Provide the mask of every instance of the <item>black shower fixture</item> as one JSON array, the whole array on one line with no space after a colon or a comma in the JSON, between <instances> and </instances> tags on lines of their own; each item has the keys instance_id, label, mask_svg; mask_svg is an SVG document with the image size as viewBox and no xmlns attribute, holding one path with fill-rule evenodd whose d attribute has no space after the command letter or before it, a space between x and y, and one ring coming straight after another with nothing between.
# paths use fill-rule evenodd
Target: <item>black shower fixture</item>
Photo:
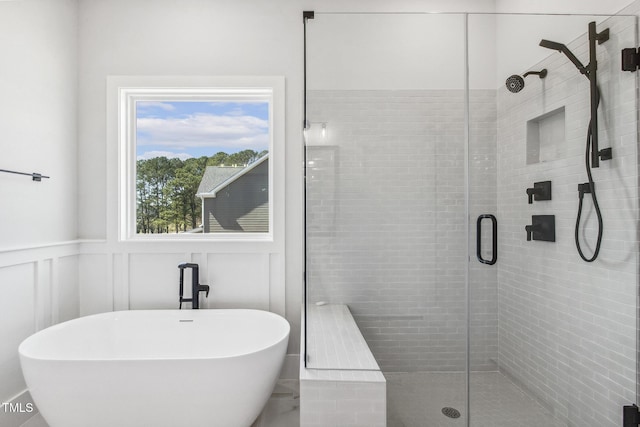
<instances>
[{"instance_id":1,"label":"black shower fixture","mask_svg":"<svg viewBox=\"0 0 640 427\"><path fill-rule=\"evenodd\" d=\"M576 66L580 73L585 75L590 82L591 97L591 118L589 126L591 137L591 167L599 167L599 160L611 160L611 148L598 151L598 134L597 111L600 95L597 83L597 74L596 43L601 44L609 39L609 28L605 29L598 34L595 22L590 22L588 26L589 50L589 63L586 67L569 49L566 45L556 42L542 39L539 44L542 47L564 53L572 63Z\"/></svg>"},{"instance_id":2,"label":"black shower fixture","mask_svg":"<svg viewBox=\"0 0 640 427\"><path fill-rule=\"evenodd\" d=\"M596 43L601 44L609 39L609 28L605 29L598 34L595 22L589 22L588 27L589 51L589 64L585 67L577 57L564 44L542 39L539 44L542 47L558 51L565 54L572 63L576 66L580 73L586 76L590 83L590 119L587 131L585 154L585 165L588 182L578 185L579 203L575 227L575 242L580 257L587 262L593 262L598 256L600 250L603 232L603 221L596 195L595 184L593 180L591 169L599 167L599 160L609 160L613 157L611 148L599 150L598 145L598 132L597 111L600 99L600 94L597 82L597 74ZM592 200L598 223L598 233L595 247L592 257L587 257L582 251L579 238L581 216L583 205L584 194L591 194Z\"/></svg>"},{"instance_id":3,"label":"black shower fixture","mask_svg":"<svg viewBox=\"0 0 640 427\"><path fill-rule=\"evenodd\" d=\"M573 64L577 67L581 74L586 74L588 79L588 70L574 54L570 51L566 45L548 40L542 39L539 44L542 47L558 51L565 54Z\"/></svg>"},{"instance_id":4,"label":"black shower fixture","mask_svg":"<svg viewBox=\"0 0 640 427\"><path fill-rule=\"evenodd\" d=\"M529 75L538 75L541 79L545 78L548 70L544 69L540 71L529 71L525 73L522 77L518 75L513 75L508 78L505 83L508 90L513 93L516 93L520 91L524 88L524 77L527 77Z\"/></svg>"},{"instance_id":5,"label":"black shower fixture","mask_svg":"<svg viewBox=\"0 0 640 427\"><path fill-rule=\"evenodd\" d=\"M555 242L555 215L532 215L532 224L525 226L526 236L526 241L537 240L542 241Z\"/></svg>"}]
</instances>

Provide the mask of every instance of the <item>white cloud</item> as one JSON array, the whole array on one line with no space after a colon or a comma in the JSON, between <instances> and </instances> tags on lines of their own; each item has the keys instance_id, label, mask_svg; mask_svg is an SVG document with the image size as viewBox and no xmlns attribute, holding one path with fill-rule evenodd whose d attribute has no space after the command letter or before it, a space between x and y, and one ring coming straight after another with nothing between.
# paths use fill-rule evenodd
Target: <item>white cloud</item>
<instances>
[{"instance_id":1,"label":"white cloud","mask_svg":"<svg viewBox=\"0 0 640 427\"><path fill-rule=\"evenodd\" d=\"M137 106L138 110L146 110L155 108L160 109L164 111L173 111L177 108L175 106L169 103L158 102L154 101L138 101Z\"/></svg>"},{"instance_id":2,"label":"white cloud","mask_svg":"<svg viewBox=\"0 0 640 427\"><path fill-rule=\"evenodd\" d=\"M198 114L181 118L141 118L137 119L138 138L136 143L140 146L149 145L169 147L175 150L185 150L198 147L218 147L232 149L268 149L269 125L268 120L246 115L223 116L207 114Z\"/></svg>"},{"instance_id":3,"label":"white cloud","mask_svg":"<svg viewBox=\"0 0 640 427\"><path fill-rule=\"evenodd\" d=\"M194 157L187 153L176 153L168 151L149 151L137 156L137 160L147 160L152 158L161 157L165 157L169 159L174 158L178 158L181 160L185 160Z\"/></svg>"},{"instance_id":4,"label":"white cloud","mask_svg":"<svg viewBox=\"0 0 640 427\"><path fill-rule=\"evenodd\" d=\"M236 117L245 115L246 114L244 110L242 108L238 107L225 113L225 115L230 116L236 116Z\"/></svg>"}]
</instances>

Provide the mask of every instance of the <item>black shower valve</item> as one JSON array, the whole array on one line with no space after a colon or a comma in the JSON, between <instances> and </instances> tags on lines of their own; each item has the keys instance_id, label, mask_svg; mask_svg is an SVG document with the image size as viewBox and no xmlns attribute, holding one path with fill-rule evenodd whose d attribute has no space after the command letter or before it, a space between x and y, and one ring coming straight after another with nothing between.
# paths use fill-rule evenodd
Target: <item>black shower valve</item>
<instances>
[{"instance_id":1,"label":"black shower valve","mask_svg":"<svg viewBox=\"0 0 640 427\"><path fill-rule=\"evenodd\" d=\"M548 200L552 200L551 193L551 181L546 181L542 182L538 182L534 183L534 187L526 190L528 197L528 204L532 204L534 200L539 201Z\"/></svg>"},{"instance_id":2,"label":"black shower valve","mask_svg":"<svg viewBox=\"0 0 640 427\"><path fill-rule=\"evenodd\" d=\"M531 224L524 227L527 234L527 241L536 240L542 241L555 242L555 215L533 215Z\"/></svg>"}]
</instances>

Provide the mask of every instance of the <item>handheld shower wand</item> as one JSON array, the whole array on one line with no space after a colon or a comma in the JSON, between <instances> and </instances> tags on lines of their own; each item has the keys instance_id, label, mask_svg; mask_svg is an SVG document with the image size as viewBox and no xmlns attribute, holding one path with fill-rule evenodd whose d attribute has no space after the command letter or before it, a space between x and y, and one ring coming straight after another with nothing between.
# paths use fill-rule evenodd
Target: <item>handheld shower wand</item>
<instances>
[{"instance_id":1,"label":"handheld shower wand","mask_svg":"<svg viewBox=\"0 0 640 427\"><path fill-rule=\"evenodd\" d=\"M591 116L587 131L585 159L585 164L588 182L578 185L579 203L575 227L575 241L578 253L585 262L592 262L599 256L603 232L603 221L597 198L591 169L599 167L599 160L608 160L612 158L611 148L598 150L598 132L597 111L600 99L600 93L597 84L597 74L596 43L601 44L609 39L609 32L608 28L599 33L596 30L596 22L590 22L588 27L589 43L589 64L585 67L575 55L563 44L543 39L538 44L542 47L558 51L565 54L572 63L576 66L580 73L586 76L590 83L590 106ZM579 234L584 194L591 194L592 200L598 223L598 232L596 244L593 255L589 258L585 256L580 245Z\"/></svg>"},{"instance_id":2,"label":"handheld shower wand","mask_svg":"<svg viewBox=\"0 0 640 427\"><path fill-rule=\"evenodd\" d=\"M601 44L609 39L609 28L605 29L598 34L595 22L590 22L588 27L589 45L589 57L590 61L588 65L584 66L580 60L572 53L566 45L556 42L542 39L539 44L542 47L564 53L568 58L576 67L590 82L591 119L590 123L591 133L591 167L598 168L600 160L611 160L611 148L600 150L598 148L598 133L597 110L599 102L599 90L597 84L597 70L596 43Z\"/></svg>"},{"instance_id":3,"label":"handheld shower wand","mask_svg":"<svg viewBox=\"0 0 640 427\"><path fill-rule=\"evenodd\" d=\"M558 51L565 54L572 63L577 67L581 74L585 74L589 78L587 69L575 55L570 51L566 45L548 40L542 39L539 44L542 47Z\"/></svg>"}]
</instances>

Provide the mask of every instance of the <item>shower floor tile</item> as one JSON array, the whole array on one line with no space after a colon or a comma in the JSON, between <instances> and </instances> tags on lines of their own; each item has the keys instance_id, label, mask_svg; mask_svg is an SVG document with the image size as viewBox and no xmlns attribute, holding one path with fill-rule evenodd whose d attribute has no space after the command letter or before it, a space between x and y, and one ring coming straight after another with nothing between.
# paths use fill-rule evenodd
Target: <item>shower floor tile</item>
<instances>
[{"instance_id":1,"label":"shower floor tile","mask_svg":"<svg viewBox=\"0 0 640 427\"><path fill-rule=\"evenodd\" d=\"M412 373L384 373L387 380L387 406L388 420L387 427L465 427L465 409L464 405L465 395L464 373L414 372ZM535 400L525 393L505 376L498 372L473 372L471 376L471 427L567 427L556 420ZM442 407L452 407L460 411L462 417L455 419L446 417L442 412Z\"/></svg>"}]
</instances>

